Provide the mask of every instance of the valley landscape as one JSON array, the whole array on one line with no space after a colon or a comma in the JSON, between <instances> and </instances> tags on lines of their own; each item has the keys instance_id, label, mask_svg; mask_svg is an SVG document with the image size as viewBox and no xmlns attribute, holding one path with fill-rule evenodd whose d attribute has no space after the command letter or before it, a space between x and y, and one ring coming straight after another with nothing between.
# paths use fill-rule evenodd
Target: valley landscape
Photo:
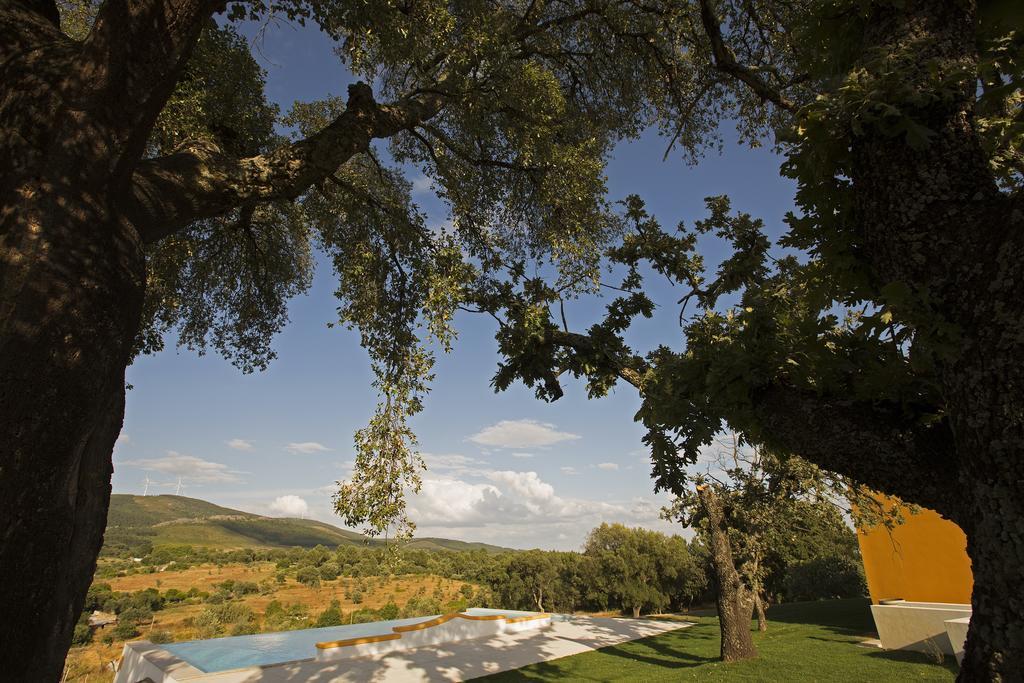
<instances>
[{"instance_id":1,"label":"valley landscape","mask_svg":"<svg viewBox=\"0 0 1024 683\"><path fill-rule=\"evenodd\" d=\"M593 670L601 680L654 676L674 659L659 655L660 665L644 665L644 652L659 652L659 641L713 659L704 644L718 631L707 555L701 544L621 525L603 525L593 531L582 553L522 550L436 538L389 544L316 520L265 517L186 497L114 495L107 538L64 669L65 681L111 680L126 641L143 640L161 643L323 627L458 612L473 607L537 610L600 616L640 615L697 624L691 630L670 633L621 646L637 655L637 670L596 654L568 658L558 664L562 678ZM827 655L852 674L874 672L875 680L949 680L948 665L909 655L896 662L865 659L869 652L832 645L807 648L807 641L835 629L843 643L872 635L861 575L855 571L845 585L821 578L819 568L800 580L804 568L835 567L842 556L860 566L851 530L840 524L809 543L813 557L791 562L772 585L786 592L775 600L827 599L817 603L788 602L768 610L774 623L769 640L757 639L766 651L761 664L795 670L799 679L814 674L813 658ZM691 677L715 675L696 659ZM658 565L646 565L643 557L660 556ZM803 656L793 662L792 648L799 648Z\"/></svg>"},{"instance_id":2,"label":"valley landscape","mask_svg":"<svg viewBox=\"0 0 1024 683\"><path fill-rule=\"evenodd\" d=\"M66 664L66 681L107 680L126 640L145 639L167 642L209 637L363 622L399 616L417 616L455 610L481 600L475 584L431 573L428 568L396 564L398 575L379 565L391 552L385 542L312 520L263 517L180 496L113 495L107 537L84 614L85 625L92 608L120 620L92 630L87 641L72 648ZM422 539L403 545L407 558L410 551L496 553L508 550L494 546L443 539ZM302 567L316 568L315 577L300 573ZM78 640L85 640L86 626L77 630Z\"/></svg>"}]
</instances>

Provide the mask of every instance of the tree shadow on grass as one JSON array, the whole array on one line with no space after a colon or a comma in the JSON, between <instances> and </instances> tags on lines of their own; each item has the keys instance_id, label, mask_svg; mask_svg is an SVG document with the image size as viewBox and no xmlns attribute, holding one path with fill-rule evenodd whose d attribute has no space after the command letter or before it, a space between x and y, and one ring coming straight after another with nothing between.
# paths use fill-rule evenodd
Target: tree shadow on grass
<instances>
[{"instance_id":1,"label":"tree shadow on grass","mask_svg":"<svg viewBox=\"0 0 1024 683\"><path fill-rule=\"evenodd\" d=\"M666 668L689 668L720 660L718 657L708 657L694 654L683 649L687 640L711 639L710 636L698 633L689 633L690 638L677 638L670 644L664 636L643 639L630 643L631 647L615 646L604 648L599 651L605 654L642 662ZM651 650L654 654L647 654L637 650L641 647Z\"/></svg>"},{"instance_id":2,"label":"tree shadow on grass","mask_svg":"<svg viewBox=\"0 0 1024 683\"><path fill-rule=\"evenodd\" d=\"M865 598L856 598L843 600L791 603L785 603L774 606L767 613L769 622L787 623L817 626L837 634L852 637L876 637L875 626L870 610L870 600Z\"/></svg>"},{"instance_id":3,"label":"tree shadow on grass","mask_svg":"<svg viewBox=\"0 0 1024 683\"><path fill-rule=\"evenodd\" d=\"M916 664L921 664L926 663L942 667L955 676L958 672L959 668L954 657L950 655L945 655L941 661L937 661L935 657L921 652L896 650L880 650L878 651L869 653L868 657L894 662Z\"/></svg>"},{"instance_id":4,"label":"tree shadow on grass","mask_svg":"<svg viewBox=\"0 0 1024 683\"><path fill-rule=\"evenodd\" d=\"M667 634L660 634L621 645L608 646L596 651L604 655L612 656L635 662L639 662L665 669L680 669L697 667L713 662L719 661L719 657L706 657L689 653L681 649L685 641L683 637L676 638L672 643L665 642ZM502 680L563 680L568 674L556 659L551 662L542 662L532 665L526 670L512 670L499 675ZM603 681L608 680L606 672L590 678L577 671L572 671L571 676L572 680L584 680ZM691 633L688 628L685 635L693 639L711 640L712 636L701 633ZM645 648L653 652L648 655L638 648Z\"/></svg>"}]
</instances>

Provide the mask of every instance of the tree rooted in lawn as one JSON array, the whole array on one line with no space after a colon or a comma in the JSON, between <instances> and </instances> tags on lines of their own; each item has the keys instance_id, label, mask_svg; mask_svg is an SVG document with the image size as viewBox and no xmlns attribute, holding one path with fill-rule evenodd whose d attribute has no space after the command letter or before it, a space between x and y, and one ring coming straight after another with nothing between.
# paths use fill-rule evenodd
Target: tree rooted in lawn
<instances>
[{"instance_id":1,"label":"tree rooted in lawn","mask_svg":"<svg viewBox=\"0 0 1024 683\"><path fill-rule=\"evenodd\" d=\"M710 553L710 565L718 590L717 597L721 628L723 661L735 661L757 655L748 634L752 614L756 615L760 632L768 629L766 609L772 597L769 587L779 590L790 572L811 557L800 557L802 544L813 550L813 560L831 560L857 566L861 563L853 535L841 517L851 499L861 503L856 508L858 521L869 523L896 523L896 519L860 489L797 457L781 455L740 441L739 435L732 434L728 443L722 441L723 448L709 457L689 478L693 485L680 481L682 491L665 511L665 516L692 528ZM862 597L865 593L862 576L851 586L842 586L843 592L828 597Z\"/></svg>"},{"instance_id":2,"label":"tree rooted in lawn","mask_svg":"<svg viewBox=\"0 0 1024 683\"><path fill-rule=\"evenodd\" d=\"M974 573L973 614L960 676L962 680L1010 680L1024 670L1024 605L1019 588L1024 581L1024 303L1024 116L1021 80L1024 58L1023 14L1013 2L788 3L700 1L700 23L723 79L743 83L776 118L783 174L797 182L796 207L776 250L757 219L732 212L727 197L709 199L709 217L673 234L663 231L635 198L626 206L635 228L609 256L628 270L605 320L581 334L570 331L560 310L567 296L538 278L482 284L479 308L508 311L497 337L507 358L494 381L499 390L518 378L537 387L542 399L560 396L559 373L586 376L592 394L601 395L619 378L639 386L645 400L637 416L647 427L655 480L669 490L722 429L734 430L778 452L792 453L871 488L938 511L964 528ZM642 266L667 276L680 286L686 347L636 354L622 339L632 317L652 314L653 304L642 288ZM697 250L698 237L707 234L730 241L734 252L710 274Z\"/></svg>"},{"instance_id":3,"label":"tree rooted in lawn","mask_svg":"<svg viewBox=\"0 0 1024 683\"><path fill-rule=\"evenodd\" d=\"M709 545L711 565L716 579L716 603L720 626L720 656L725 663L757 657L757 650L752 639L750 624L756 593L744 584L736 568L729 538L729 528L726 521L721 497L715 488L704 483L698 483L695 491L706 526Z\"/></svg>"}]
</instances>

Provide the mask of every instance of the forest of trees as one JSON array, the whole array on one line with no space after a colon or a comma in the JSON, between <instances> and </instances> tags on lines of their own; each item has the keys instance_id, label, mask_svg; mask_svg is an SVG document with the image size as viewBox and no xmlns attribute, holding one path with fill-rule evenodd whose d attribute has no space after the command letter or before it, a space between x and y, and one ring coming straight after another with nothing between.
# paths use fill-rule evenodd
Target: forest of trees
<instances>
[{"instance_id":1,"label":"forest of trees","mask_svg":"<svg viewBox=\"0 0 1024 683\"><path fill-rule=\"evenodd\" d=\"M202 564L276 563L278 581L292 580L312 585L342 577L361 578L423 574L461 580L478 586L462 605L428 604L419 611L427 614L474 605L538 611L575 612L618 611L636 616L652 612L678 611L713 600L715 590L708 551L699 539L688 542L684 538L617 524L602 524L591 532L581 552L529 550L495 553L482 550L456 551L318 546L314 548L221 550L189 546L158 546L134 561L130 551L103 561L95 582L122 575L180 570ZM773 602L863 596L865 589L855 535L839 518L835 524L824 524L792 537L790 542L778 545L766 561L765 584ZM226 587L221 599L259 590L259 585ZM189 597L208 600L210 595L195 595ZM822 573L830 576L830 581L821 581Z\"/></svg>"}]
</instances>

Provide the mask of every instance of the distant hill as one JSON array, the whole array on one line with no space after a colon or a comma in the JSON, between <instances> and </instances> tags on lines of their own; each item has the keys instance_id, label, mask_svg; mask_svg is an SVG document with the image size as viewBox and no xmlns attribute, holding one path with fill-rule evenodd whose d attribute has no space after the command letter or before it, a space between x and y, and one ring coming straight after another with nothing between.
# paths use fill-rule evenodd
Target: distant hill
<instances>
[{"instance_id":1,"label":"distant hill","mask_svg":"<svg viewBox=\"0 0 1024 683\"><path fill-rule=\"evenodd\" d=\"M112 494L107 522L107 545L127 544L144 539L155 545L168 544L184 544L224 549L245 548L274 548L352 545L382 545L382 539L369 539L361 534L315 520L267 517L219 506L199 499L172 495L139 496L127 494ZM491 552L501 552L509 549L487 544L436 538L413 538L406 547L427 550L454 550L459 551L481 549Z\"/></svg>"}]
</instances>

